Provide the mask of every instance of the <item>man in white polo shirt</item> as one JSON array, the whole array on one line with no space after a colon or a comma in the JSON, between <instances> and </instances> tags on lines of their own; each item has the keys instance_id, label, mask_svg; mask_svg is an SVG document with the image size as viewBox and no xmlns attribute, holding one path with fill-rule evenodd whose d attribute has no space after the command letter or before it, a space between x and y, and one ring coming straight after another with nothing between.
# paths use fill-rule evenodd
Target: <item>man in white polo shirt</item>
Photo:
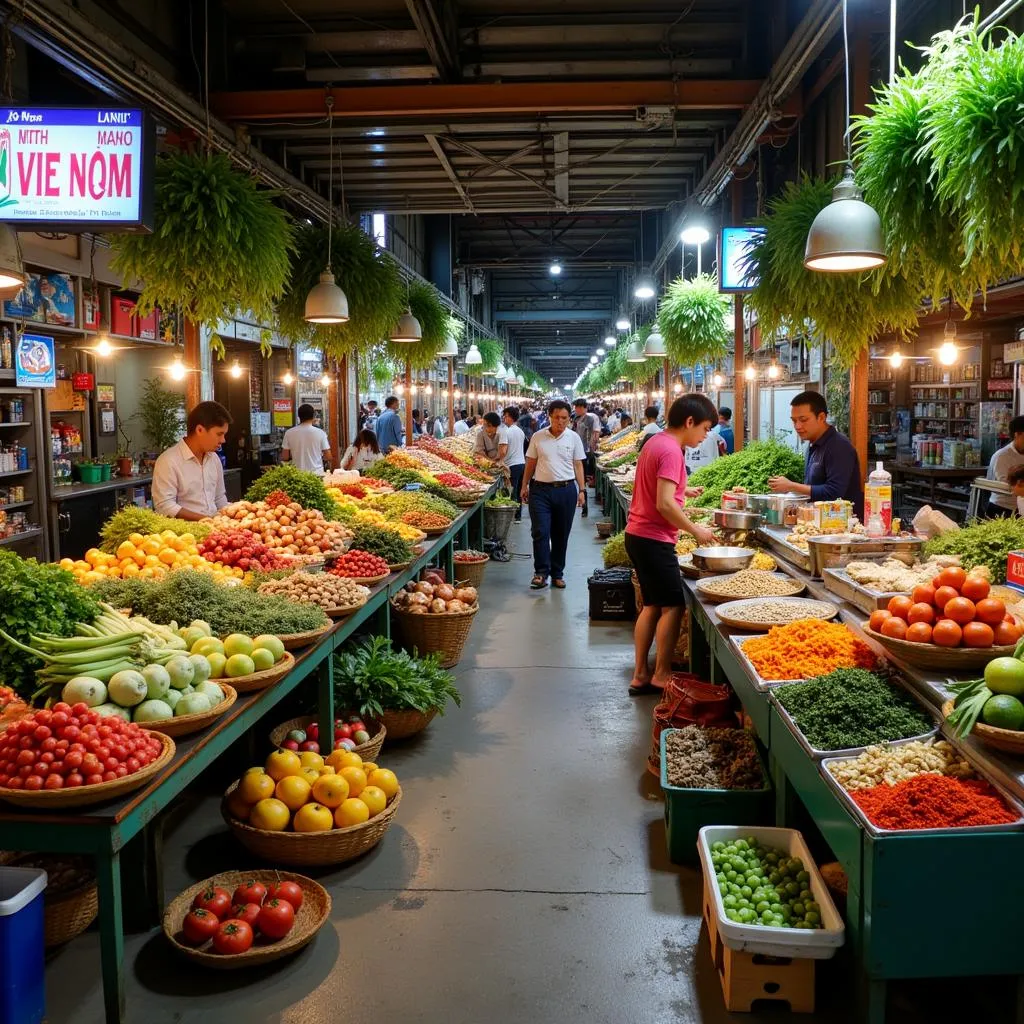
<instances>
[{"instance_id":1,"label":"man in white polo shirt","mask_svg":"<svg viewBox=\"0 0 1024 1024\"><path fill-rule=\"evenodd\" d=\"M530 508L534 551L535 573L530 585L533 590L546 587L549 574L555 589L565 589L564 572L567 543L576 507L583 507L585 500L584 464L586 453L579 434L569 429L570 408L567 402L555 399L548 407L549 427L534 432L528 447L521 496Z\"/></svg>"},{"instance_id":2,"label":"man in white polo shirt","mask_svg":"<svg viewBox=\"0 0 1024 1024\"><path fill-rule=\"evenodd\" d=\"M215 452L224 441L233 418L218 402L208 401L197 405L188 415L186 437L160 455L154 466L152 489L154 508L160 514L189 521L196 521L214 515L227 504L222 463Z\"/></svg>"},{"instance_id":3,"label":"man in white polo shirt","mask_svg":"<svg viewBox=\"0 0 1024 1024\"><path fill-rule=\"evenodd\" d=\"M332 457L332 447L326 433L314 424L316 412L312 404L302 404L298 410L299 424L288 429L284 434L281 455L283 461L292 461L298 469L313 472L321 476L324 472L324 454L330 461Z\"/></svg>"}]
</instances>

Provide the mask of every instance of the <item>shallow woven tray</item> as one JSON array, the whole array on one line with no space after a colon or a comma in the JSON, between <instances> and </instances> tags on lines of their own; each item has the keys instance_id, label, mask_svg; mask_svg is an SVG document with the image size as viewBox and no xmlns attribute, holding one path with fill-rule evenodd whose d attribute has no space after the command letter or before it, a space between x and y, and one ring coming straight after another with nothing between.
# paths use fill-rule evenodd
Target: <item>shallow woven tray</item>
<instances>
[{"instance_id":1,"label":"shallow woven tray","mask_svg":"<svg viewBox=\"0 0 1024 1024\"><path fill-rule=\"evenodd\" d=\"M388 737L393 741L402 740L417 734L425 729L437 714L437 709L432 709L426 713L414 710L385 710L382 715L382 724L387 730Z\"/></svg>"},{"instance_id":2,"label":"shallow woven tray","mask_svg":"<svg viewBox=\"0 0 1024 1024\"><path fill-rule=\"evenodd\" d=\"M387 735L387 730L382 722L370 718L363 723L367 725L376 724L377 730L366 743L355 747L353 752L359 754L365 762L375 762ZM269 737L271 745L276 748L280 747L289 732L295 729L305 730L314 720L313 716L307 715L283 722L272 730ZM331 752L329 748L324 755L325 759Z\"/></svg>"},{"instance_id":3,"label":"shallow woven tray","mask_svg":"<svg viewBox=\"0 0 1024 1024\"><path fill-rule=\"evenodd\" d=\"M470 610L463 612L412 614L392 603L392 613L399 628L401 638L407 646L416 648L420 655L437 653L441 656L440 667L448 669L454 667L460 659L475 616L479 609L479 603Z\"/></svg>"},{"instance_id":4,"label":"shallow woven tray","mask_svg":"<svg viewBox=\"0 0 1024 1024\"><path fill-rule=\"evenodd\" d=\"M363 607L369 601L369 593L366 598L358 604L343 606L324 608L325 613L332 619L338 619L343 618L353 613Z\"/></svg>"},{"instance_id":5,"label":"shallow woven tray","mask_svg":"<svg viewBox=\"0 0 1024 1024\"><path fill-rule=\"evenodd\" d=\"M871 629L865 621L861 627L866 635L909 664L918 667L946 670L952 673L980 670L993 658L1013 656L1015 645L980 648L959 647L955 648L941 647L930 643L926 644L910 642L885 636Z\"/></svg>"},{"instance_id":6,"label":"shallow woven tray","mask_svg":"<svg viewBox=\"0 0 1024 1024\"><path fill-rule=\"evenodd\" d=\"M392 574L389 568L389 572L373 577L359 578L361 577L341 577L353 583L364 586L371 586L384 581Z\"/></svg>"},{"instance_id":7,"label":"shallow woven tray","mask_svg":"<svg viewBox=\"0 0 1024 1024\"><path fill-rule=\"evenodd\" d=\"M236 787L237 781L227 790L222 807L222 815L240 843L252 853L271 862L292 865L322 866L339 864L356 858L369 851L383 838L400 803L402 792L400 788L385 810L363 824L313 833L278 832L257 829L232 817L227 808L227 801Z\"/></svg>"},{"instance_id":8,"label":"shallow woven tray","mask_svg":"<svg viewBox=\"0 0 1024 1024\"><path fill-rule=\"evenodd\" d=\"M321 638L333 628L333 623L329 622L321 628L301 633L278 635L278 637L284 644L286 650L289 651L301 648L317 642Z\"/></svg>"},{"instance_id":9,"label":"shallow woven tray","mask_svg":"<svg viewBox=\"0 0 1024 1024\"><path fill-rule=\"evenodd\" d=\"M285 654L282 660L269 669L243 676L231 678L231 684L238 693L247 693L264 689L274 684L286 675L295 666L295 657L286 650Z\"/></svg>"},{"instance_id":10,"label":"shallow woven tray","mask_svg":"<svg viewBox=\"0 0 1024 1024\"><path fill-rule=\"evenodd\" d=\"M1011 730L987 725L979 720L975 724L970 734L983 744L991 748L1013 754L1024 755L1024 731ZM942 707L943 718L948 718L954 708L954 701L946 701Z\"/></svg>"},{"instance_id":11,"label":"shallow woven tray","mask_svg":"<svg viewBox=\"0 0 1024 1024\"><path fill-rule=\"evenodd\" d=\"M401 563L389 564L389 569L391 573L396 573L401 572L410 567L412 563L411 560L406 562Z\"/></svg>"},{"instance_id":12,"label":"shallow woven tray","mask_svg":"<svg viewBox=\"0 0 1024 1024\"><path fill-rule=\"evenodd\" d=\"M289 872L266 870L222 872L196 884L180 894L167 906L163 919L163 931L169 943L182 955L204 967L226 970L256 966L293 954L311 942L330 915L332 900L325 888L311 878ZM220 955L212 950L212 941L201 947L189 946L181 937L181 925L196 895L210 886L220 886L231 892L240 884L253 879L267 885L283 881L295 881L303 889L303 901L291 930L283 939L272 941L257 936L252 947L247 952L231 955Z\"/></svg>"},{"instance_id":13,"label":"shallow woven tray","mask_svg":"<svg viewBox=\"0 0 1024 1024\"><path fill-rule=\"evenodd\" d=\"M139 771L122 779L69 789L29 791L0 788L0 799L14 805L44 809L79 807L102 803L127 794L143 786L170 763L174 755L176 747L173 739L161 733L156 733L164 747L163 752L151 763Z\"/></svg>"},{"instance_id":14,"label":"shallow woven tray","mask_svg":"<svg viewBox=\"0 0 1024 1024\"><path fill-rule=\"evenodd\" d=\"M39 854L31 853L18 856L11 860L11 866L39 868L48 872L48 883L44 895L44 944L47 949L62 945L86 930L98 915L98 890L91 859L81 855L67 854ZM60 870L62 866L73 870L77 877L73 887L56 892L52 888L54 869Z\"/></svg>"},{"instance_id":15,"label":"shallow woven tray","mask_svg":"<svg viewBox=\"0 0 1024 1024\"><path fill-rule=\"evenodd\" d=\"M806 610L798 618L813 618L825 621L835 618L839 611L839 607L829 602L812 599L785 597L766 597L750 599L729 601L718 606L716 613L720 621L733 628L760 631L764 631L773 625L786 625L795 620L792 616L781 617L777 619L751 620L743 617L745 609L741 607L753 603L763 607L781 601L788 602L801 602Z\"/></svg>"},{"instance_id":16,"label":"shallow woven tray","mask_svg":"<svg viewBox=\"0 0 1024 1024\"><path fill-rule=\"evenodd\" d=\"M790 592L786 594L768 595L760 595L752 594L741 597L716 593L715 588L732 578L735 574L700 579L696 584L696 589L708 603L723 603L742 600L752 600L761 598L766 596L792 598L804 592L805 584L782 573L773 572L764 574L786 582L790 584Z\"/></svg>"},{"instance_id":17,"label":"shallow woven tray","mask_svg":"<svg viewBox=\"0 0 1024 1024\"><path fill-rule=\"evenodd\" d=\"M443 535L450 528L451 524L450 522L448 526L424 530L421 528L417 528L424 532L427 537Z\"/></svg>"},{"instance_id":18,"label":"shallow woven tray","mask_svg":"<svg viewBox=\"0 0 1024 1024\"><path fill-rule=\"evenodd\" d=\"M234 687L222 680L209 680L219 685L224 694L224 698L208 712L178 716L162 721L138 724L151 731L159 732L172 737L188 735L199 731L209 725L230 708L237 701L237 692Z\"/></svg>"}]
</instances>

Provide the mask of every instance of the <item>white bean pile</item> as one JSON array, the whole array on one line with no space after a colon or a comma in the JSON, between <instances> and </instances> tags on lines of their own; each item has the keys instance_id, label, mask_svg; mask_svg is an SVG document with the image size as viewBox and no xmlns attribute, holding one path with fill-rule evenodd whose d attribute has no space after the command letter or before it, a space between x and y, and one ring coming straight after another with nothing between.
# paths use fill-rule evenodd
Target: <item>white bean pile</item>
<instances>
[{"instance_id":1,"label":"white bean pile","mask_svg":"<svg viewBox=\"0 0 1024 1024\"><path fill-rule=\"evenodd\" d=\"M799 592L803 586L789 578L760 570L744 570L730 575L702 581L698 589L714 596L736 598L751 598L767 596L788 596Z\"/></svg>"},{"instance_id":2,"label":"white bean pile","mask_svg":"<svg viewBox=\"0 0 1024 1024\"><path fill-rule=\"evenodd\" d=\"M364 604L370 590L345 578L326 573L296 572L284 578L266 581L258 587L259 594L271 594L284 597L297 602L315 604L325 609L347 607Z\"/></svg>"},{"instance_id":3,"label":"white bean pile","mask_svg":"<svg viewBox=\"0 0 1024 1024\"><path fill-rule=\"evenodd\" d=\"M767 602L752 601L741 608L729 606L729 618L757 624L772 625L780 625L806 618L826 618L835 612L834 606L826 602L799 599L790 601L778 600Z\"/></svg>"},{"instance_id":4,"label":"white bean pile","mask_svg":"<svg viewBox=\"0 0 1024 1024\"><path fill-rule=\"evenodd\" d=\"M848 791L871 788L882 783L893 785L919 774L926 773L973 779L975 774L969 763L961 757L954 747L944 740L912 741L900 746L875 745L869 747L856 758L828 764L828 770L842 787Z\"/></svg>"}]
</instances>

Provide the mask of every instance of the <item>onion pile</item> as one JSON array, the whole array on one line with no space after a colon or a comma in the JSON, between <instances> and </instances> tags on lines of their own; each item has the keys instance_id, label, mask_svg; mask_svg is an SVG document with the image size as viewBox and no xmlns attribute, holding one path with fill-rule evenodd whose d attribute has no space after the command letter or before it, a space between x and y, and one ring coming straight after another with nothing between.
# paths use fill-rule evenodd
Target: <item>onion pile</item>
<instances>
[{"instance_id":1,"label":"onion pile","mask_svg":"<svg viewBox=\"0 0 1024 1024\"><path fill-rule=\"evenodd\" d=\"M450 614L470 611L476 608L478 595L475 587L456 587L447 583L433 583L423 580L416 582L410 582L395 595L393 602L396 607L412 614Z\"/></svg>"}]
</instances>

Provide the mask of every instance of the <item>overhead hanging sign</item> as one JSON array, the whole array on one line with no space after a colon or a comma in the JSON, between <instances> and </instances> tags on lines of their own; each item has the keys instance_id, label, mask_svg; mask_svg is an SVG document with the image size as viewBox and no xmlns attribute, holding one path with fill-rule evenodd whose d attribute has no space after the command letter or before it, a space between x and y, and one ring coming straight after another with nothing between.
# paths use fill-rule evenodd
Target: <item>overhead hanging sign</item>
<instances>
[{"instance_id":1,"label":"overhead hanging sign","mask_svg":"<svg viewBox=\"0 0 1024 1024\"><path fill-rule=\"evenodd\" d=\"M154 148L151 128L142 110L114 108L0 107L0 220L16 225L19 230L94 230L132 232L152 230L152 179Z\"/></svg>"},{"instance_id":2,"label":"overhead hanging sign","mask_svg":"<svg viewBox=\"0 0 1024 1024\"><path fill-rule=\"evenodd\" d=\"M56 388L56 371L54 339L49 336L23 333L18 337L14 354L16 374L16 387Z\"/></svg>"}]
</instances>

